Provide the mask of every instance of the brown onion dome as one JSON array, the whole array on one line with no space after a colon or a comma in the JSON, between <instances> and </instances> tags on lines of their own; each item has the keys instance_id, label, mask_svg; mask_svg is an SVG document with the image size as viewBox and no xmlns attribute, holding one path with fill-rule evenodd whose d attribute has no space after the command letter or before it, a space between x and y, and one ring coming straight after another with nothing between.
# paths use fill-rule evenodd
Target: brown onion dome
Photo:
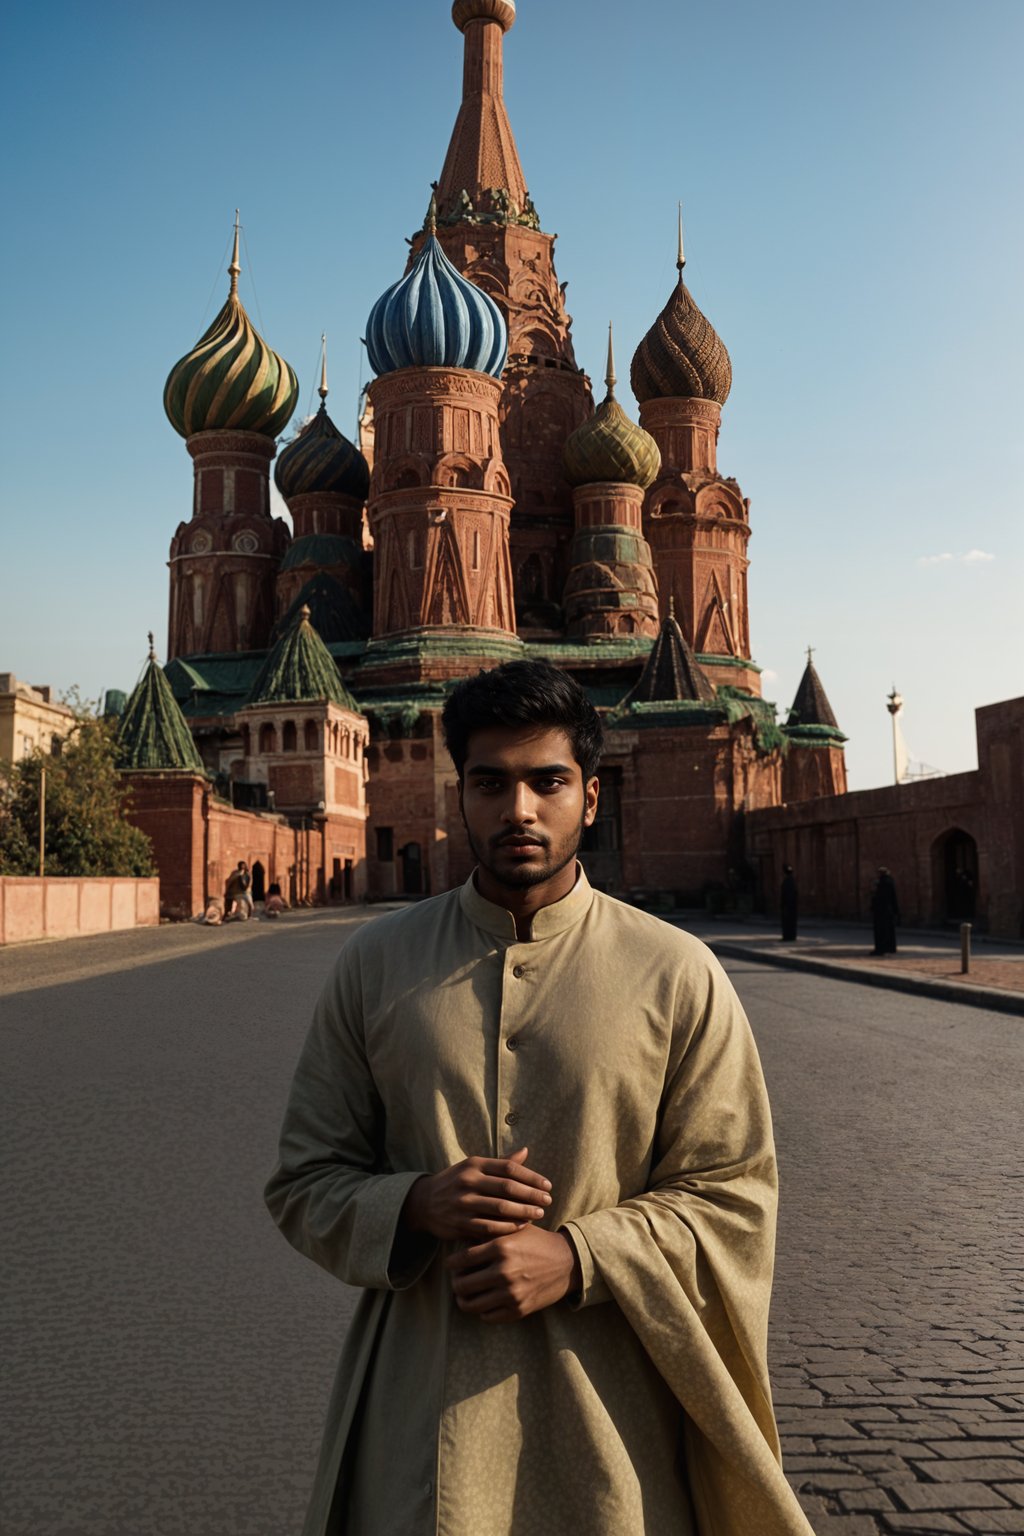
<instances>
[{"instance_id":1,"label":"brown onion dome","mask_svg":"<svg viewBox=\"0 0 1024 1536\"><path fill-rule=\"evenodd\" d=\"M728 351L713 327L695 303L683 280L684 257L680 222L678 282L667 304L637 349L631 366L631 383L634 394L641 404L653 398L698 398L724 404L731 390L732 370Z\"/></svg>"},{"instance_id":2,"label":"brown onion dome","mask_svg":"<svg viewBox=\"0 0 1024 1536\"><path fill-rule=\"evenodd\" d=\"M563 447L563 461L567 478L573 487L593 483L626 483L645 489L653 483L661 466L660 451L653 437L629 418L616 399L614 393L615 379L611 327L609 327L608 371L606 377L607 395L595 413L571 434Z\"/></svg>"},{"instance_id":3,"label":"brown onion dome","mask_svg":"<svg viewBox=\"0 0 1024 1536\"><path fill-rule=\"evenodd\" d=\"M469 22L478 19L497 21L507 33L516 20L516 6L513 0L454 0L452 11L453 21L460 30L464 30Z\"/></svg>"}]
</instances>

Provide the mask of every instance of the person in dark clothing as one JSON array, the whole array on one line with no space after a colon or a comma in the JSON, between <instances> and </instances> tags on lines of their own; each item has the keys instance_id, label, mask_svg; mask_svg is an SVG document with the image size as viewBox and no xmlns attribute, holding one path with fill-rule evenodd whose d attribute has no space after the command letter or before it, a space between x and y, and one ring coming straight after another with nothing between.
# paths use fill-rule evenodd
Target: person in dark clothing
<instances>
[{"instance_id":1,"label":"person in dark clothing","mask_svg":"<svg viewBox=\"0 0 1024 1536\"><path fill-rule=\"evenodd\" d=\"M871 900L871 909L874 932L874 944L873 955L893 954L897 951L896 926L901 921L895 884L892 874L884 867L880 867Z\"/></svg>"},{"instance_id":2,"label":"person in dark clothing","mask_svg":"<svg viewBox=\"0 0 1024 1536\"><path fill-rule=\"evenodd\" d=\"M798 891L792 866L785 864L780 894L781 937L784 942L791 942L797 939Z\"/></svg>"}]
</instances>

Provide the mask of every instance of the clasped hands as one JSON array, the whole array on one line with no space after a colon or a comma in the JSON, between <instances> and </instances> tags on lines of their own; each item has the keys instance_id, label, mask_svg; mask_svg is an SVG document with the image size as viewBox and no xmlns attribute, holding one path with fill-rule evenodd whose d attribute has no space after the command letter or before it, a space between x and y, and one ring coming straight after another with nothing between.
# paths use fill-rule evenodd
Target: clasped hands
<instances>
[{"instance_id":1,"label":"clasped hands","mask_svg":"<svg viewBox=\"0 0 1024 1536\"><path fill-rule=\"evenodd\" d=\"M436 1175L420 1177L409 1191L401 1218L409 1231L428 1233L438 1239L468 1243L447 1258L454 1296L459 1309L490 1323L510 1323L551 1305L582 1285L578 1260L572 1243L560 1232L550 1232L538 1226L551 1203L551 1181L526 1166L526 1146L506 1158L470 1157Z\"/></svg>"}]
</instances>

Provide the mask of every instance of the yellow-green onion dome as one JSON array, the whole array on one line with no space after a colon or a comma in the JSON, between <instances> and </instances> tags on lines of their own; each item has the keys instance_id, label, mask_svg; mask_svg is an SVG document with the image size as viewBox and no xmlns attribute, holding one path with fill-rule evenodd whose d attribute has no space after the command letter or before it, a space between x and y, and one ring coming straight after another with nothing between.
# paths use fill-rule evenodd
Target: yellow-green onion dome
<instances>
[{"instance_id":1,"label":"yellow-green onion dome","mask_svg":"<svg viewBox=\"0 0 1024 1536\"><path fill-rule=\"evenodd\" d=\"M641 404L653 398L701 398L724 404L730 392L732 380L731 360L724 343L694 301L683 280L685 261L680 218L678 282L667 304L637 349L632 362L631 383L634 394Z\"/></svg>"},{"instance_id":2,"label":"yellow-green onion dome","mask_svg":"<svg viewBox=\"0 0 1024 1536\"><path fill-rule=\"evenodd\" d=\"M576 486L592 483L626 483L645 489L653 483L661 466L660 451L653 437L629 418L616 399L614 393L615 378L611 331L609 326L608 372L606 376L607 396L594 414L571 434L564 445L563 459L566 475L571 485Z\"/></svg>"},{"instance_id":3,"label":"yellow-green onion dome","mask_svg":"<svg viewBox=\"0 0 1024 1536\"><path fill-rule=\"evenodd\" d=\"M280 452L275 467L275 483L286 501L301 494L330 493L344 495L360 502L365 501L369 492L370 472L365 458L334 424L322 403L317 413Z\"/></svg>"},{"instance_id":4,"label":"yellow-green onion dome","mask_svg":"<svg viewBox=\"0 0 1024 1536\"><path fill-rule=\"evenodd\" d=\"M290 365L267 345L251 323L236 290L239 274L237 225L230 273L231 285L226 303L195 347L176 364L168 377L164 392L164 409L174 429L185 438L204 431L231 429L276 437L290 421L298 396L298 381Z\"/></svg>"}]
</instances>

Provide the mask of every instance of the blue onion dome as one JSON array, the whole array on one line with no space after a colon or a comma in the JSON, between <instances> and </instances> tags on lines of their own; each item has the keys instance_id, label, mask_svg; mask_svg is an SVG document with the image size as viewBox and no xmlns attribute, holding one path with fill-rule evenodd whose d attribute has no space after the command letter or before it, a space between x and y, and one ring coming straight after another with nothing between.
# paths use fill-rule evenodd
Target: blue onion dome
<instances>
[{"instance_id":1,"label":"blue onion dome","mask_svg":"<svg viewBox=\"0 0 1024 1536\"><path fill-rule=\"evenodd\" d=\"M408 368L438 367L467 369L500 377L507 357L508 334L504 317L494 300L462 275L447 258L431 228L408 274L387 291L374 305L367 324L366 345L371 365L378 376Z\"/></svg>"},{"instance_id":2,"label":"blue onion dome","mask_svg":"<svg viewBox=\"0 0 1024 1536\"><path fill-rule=\"evenodd\" d=\"M677 262L678 282L667 304L637 349L632 362L631 383L634 394L641 404L652 398L701 398L724 404L730 392L732 380L731 360L724 344L694 301L683 280L685 261L680 220L679 253Z\"/></svg>"},{"instance_id":3,"label":"blue onion dome","mask_svg":"<svg viewBox=\"0 0 1024 1536\"><path fill-rule=\"evenodd\" d=\"M594 483L626 483L645 489L653 483L661 466L660 450L653 437L629 418L616 399L614 394L615 378L611 328L609 327L608 369L606 376L607 395L605 399L592 416L571 434L563 447L563 461L567 478L572 486Z\"/></svg>"},{"instance_id":4,"label":"blue onion dome","mask_svg":"<svg viewBox=\"0 0 1024 1536\"><path fill-rule=\"evenodd\" d=\"M250 321L238 296L239 254L239 228L236 221L233 257L229 270L231 282L228 300L198 343L171 370L164 389L164 407L172 426L186 439L196 433L220 429L247 431L275 438L290 421L298 396L298 381L290 365L266 344Z\"/></svg>"},{"instance_id":5,"label":"blue onion dome","mask_svg":"<svg viewBox=\"0 0 1024 1536\"><path fill-rule=\"evenodd\" d=\"M327 413L326 404L322 403L317 413L280 452L275 467L275 482L286 502L298 495L319 492L341 494L362 503L369 494L370 473L366 460L358 449L337 428Z\"/></svg>"}]
</instances>

